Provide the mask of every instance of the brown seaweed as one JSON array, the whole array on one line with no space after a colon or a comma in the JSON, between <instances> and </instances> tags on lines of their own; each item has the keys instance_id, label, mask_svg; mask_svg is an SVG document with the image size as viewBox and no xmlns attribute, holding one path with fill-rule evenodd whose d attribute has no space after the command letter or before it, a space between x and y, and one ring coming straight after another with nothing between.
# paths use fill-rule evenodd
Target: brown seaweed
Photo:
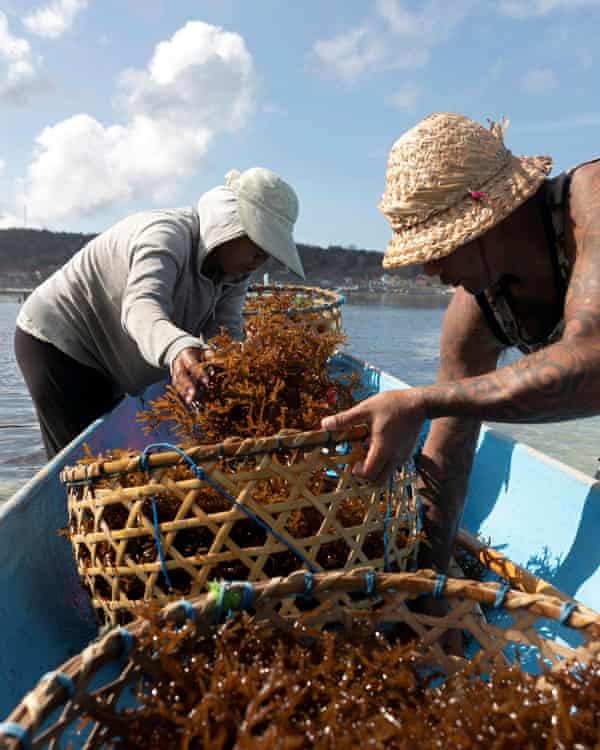
<instances>
[{"instance_id":1,"label":"brown seaweed","mask_svg":"<svg viewBox=\"0 0 600 750\"><path fill-rule=\"evenodd\" d=\"M600 662L546 674L543 683L538 678L499 661L489 675L481 676L476 662L438 687L432 687L432 675L425 676L420 668L417 648L412 644L358 627L350 631L324 633L309 645L268 622L257 622L242 614L233 616L213 634L197 635L193 626L158 628L156 619L141 651L156 666L153 680L142 679L136 687L140 707L127 712L113 728L112 748L175 750L277 748L329 750L357 748L430 749L488 748L498 750L521 748L598 749L600 733Z\"/></svg>"}]
</instances>

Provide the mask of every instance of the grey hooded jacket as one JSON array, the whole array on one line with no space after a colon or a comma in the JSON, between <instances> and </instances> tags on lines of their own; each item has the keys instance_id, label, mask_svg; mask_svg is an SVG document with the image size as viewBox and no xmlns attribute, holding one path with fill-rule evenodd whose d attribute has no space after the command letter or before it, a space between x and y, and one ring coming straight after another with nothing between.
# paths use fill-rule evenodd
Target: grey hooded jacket
<instances>
[{"instance_id":1,"label":"grey hooded jacket","mask_svg":"<svg viewBox=\"0 0 600 750\"><path fill-rule=\"evenodd\" d=\"M17 324L22 330L53 345L82 364L98 369L112 379L119 393L139 394L150 384L164 377L174 358L186 347L206 347L206 340L220 332L222 326L235 338L243 338L242 310L249 276L237 280L214 279L202 274L200 269L208 253L200 238L198 213L192 208L141 212L128 217L91 241L32 293L20 311Z\"/></svg>"}]
</instances>

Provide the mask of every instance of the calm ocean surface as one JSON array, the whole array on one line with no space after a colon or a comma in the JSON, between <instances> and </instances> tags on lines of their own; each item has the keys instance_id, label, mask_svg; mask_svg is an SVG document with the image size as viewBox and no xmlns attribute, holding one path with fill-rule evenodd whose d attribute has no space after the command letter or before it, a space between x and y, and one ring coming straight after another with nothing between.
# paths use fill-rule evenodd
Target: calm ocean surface
<instances>
[{"instance_id":1,"label":"calm ocean surface","mask_svg":"<svg viewBox=\"0 0 600 750\"><path fill-rule=\"evenodd\" d=\"M438 363L438 348L440 328L445 309L443 299L425 300L383 294L375 296L349 297L343 311L343 323L349 340L348 351L415 385L426 384L434 381ZM44 464L44 455L33 409L14 358L13 347L13 331L19 305L15 300L0 299L0 377L3 387L0 392L0 501L9 497ZM501 430L589 474L594 474L600 452L600 417L551 425L497 426Z\"/></svg>"}]
</instances>

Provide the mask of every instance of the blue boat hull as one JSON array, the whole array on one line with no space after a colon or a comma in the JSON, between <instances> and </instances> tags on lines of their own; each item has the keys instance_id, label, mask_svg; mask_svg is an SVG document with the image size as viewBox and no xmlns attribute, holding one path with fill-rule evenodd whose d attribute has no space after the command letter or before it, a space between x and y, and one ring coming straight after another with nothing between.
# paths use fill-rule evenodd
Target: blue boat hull
<instances>
[{"instance_id":1,"label":"blue boat hull","mask_svg":"<svg viewBox=\"0 0 600 750\"><path fill-rule=\"evenodd\" d=\"M0 512L0 616L2 624L2 646L0 650L0 717L7 715L44 674L80 651L97 633L91 609L79 581L69 541L57 532L67 524L66 493L58 478L64 465L73 465L82 455L86 443L94 455L115 447L141 449L149 442L175 439L165 428L150 440L144 436L134 417L144 406L144 399L127 398L110 414L95 422L37 474ZM493 430L482 429L462 525L466 530L490 539L493 546L514 561L595 610L600 609L600 485L591 478ZM360 371L365 393L408 387L402 381L368 364L345 355L338 355L331 364L334 372ZM157 394L163 386L155 386L144 395L146 400Z\"/></svg>"}]
</instances>

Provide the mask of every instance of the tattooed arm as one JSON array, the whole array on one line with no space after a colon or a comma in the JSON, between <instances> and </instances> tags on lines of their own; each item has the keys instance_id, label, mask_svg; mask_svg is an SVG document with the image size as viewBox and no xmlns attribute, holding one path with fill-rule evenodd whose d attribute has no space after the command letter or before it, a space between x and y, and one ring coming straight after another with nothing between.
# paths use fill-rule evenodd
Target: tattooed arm
<instances>
[{"instance_id":1,"label":"tattooed arm","mask_svg":"<svg viewBox=\"0 0 600 750\"><path fill-rule=\"evenodd\" d=\"M445 380L432 386L382 393L367 400L350 410L324 420L323 425L326 429L344 428L362 422L370 426L370 447L363 464L356 467L356 473L378 483L388 476L396 465L410 457L425 419L456 417L479 420L534 422L557 421L600 413L600 163L581 167L573 176L570 197L570 213L566 237L574 249L575 261L565 303L565 330L561 341L539 352L528 355L516 363L487 373L468 376L458 374L458 379Z\"/></svg>"},{"instance_id":2,"label":"tattooed arm","mask_svg":"<svg viewBox=\"0 0 600 750\"><path fill-rule=\"evenodd\" d=\"M570 220L567 228L569 241L573 244L576 254L572 276L567 293L564 312L565 330L562 339L557 343L487 375L459 380L424 390L425 414L431 418L446 416L468 416L496 421L525 422L542 422L557 421L600 413L600 164L596 163L580 168L573 176L570 201Z\"/></svg>"}]
</instances>

